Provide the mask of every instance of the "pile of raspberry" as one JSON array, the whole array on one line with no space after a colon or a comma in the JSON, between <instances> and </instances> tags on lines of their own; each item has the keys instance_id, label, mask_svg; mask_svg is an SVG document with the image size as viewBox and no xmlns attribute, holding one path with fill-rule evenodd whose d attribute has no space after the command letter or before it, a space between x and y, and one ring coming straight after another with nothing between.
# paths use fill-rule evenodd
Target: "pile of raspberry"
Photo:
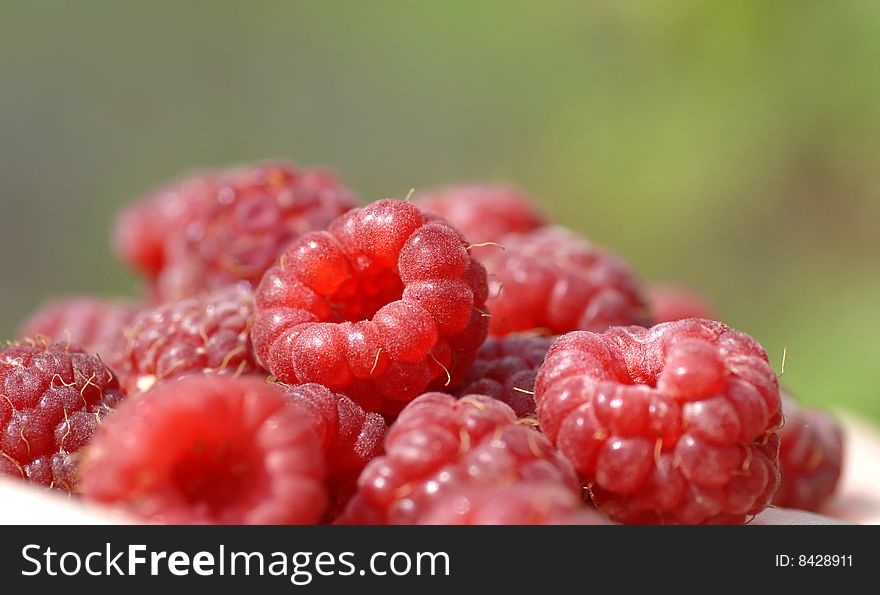
<instances>
[{"instance_id":1,"label":"pile of raspberry","mask_svg":"<svg viewBox=\"0 0 880 595\"><path fill-rule=\"evenodd\" d=\"M411 200L385 199L359 206L352 192L330 171L275 161L188 174L122 210L112 233L117 256L143 279L139 293L128 298L78 296L49 302L22 323L19 337L0 353L0 473L116 510L139 522L182 524L744 524L771 504L819 511L832 498L841 473L844 442L838 423L827 412L803 409L781 390L766 353L755 339L716 320L709 302L690 289L645 284L625 259L547 218L524 191L505 185L471 184L419 191Z\"/></svg>"}]
</instances>

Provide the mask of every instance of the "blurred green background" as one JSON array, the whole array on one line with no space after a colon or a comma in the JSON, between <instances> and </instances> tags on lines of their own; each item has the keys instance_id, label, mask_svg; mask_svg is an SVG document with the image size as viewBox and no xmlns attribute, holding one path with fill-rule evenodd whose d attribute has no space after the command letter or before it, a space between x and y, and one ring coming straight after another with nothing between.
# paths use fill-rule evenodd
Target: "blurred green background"
<instances>
[{"instance_id":1,"label":"blurred green background","mask_svg":"<svg viewBox=\"0 0 880 595\"><path fill-rule=\"evenodd\" d=\"M701 290L718 305L724 320L760 339L778 370L784 345L789 348L784 381L805 401L858 409L880 420L880 176L880 1L650 1L538 2L450 0L442 2L3 2L0 14L0 332L10 338L18 321L44 298L69 293L133 293L137 282L116 263L108 247L108 227L120 205L185 169L281 156L334 167L366 201L451 181L489 179L515 182L532 192L547 212L629 258L646 279L685 283Z\"/></svg>"}]
</instances>

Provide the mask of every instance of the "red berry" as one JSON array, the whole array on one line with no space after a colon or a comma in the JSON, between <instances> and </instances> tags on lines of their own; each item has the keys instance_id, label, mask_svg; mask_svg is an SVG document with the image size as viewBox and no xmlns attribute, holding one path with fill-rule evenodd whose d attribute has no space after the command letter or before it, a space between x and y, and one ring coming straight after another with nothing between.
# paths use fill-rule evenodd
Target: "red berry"
<instances>
[{"instance_id":1,"label":"red berry","mask_svg":"<svg viewBox=\"0 0 880 595\"><path fill-rule=\"evenodd\" d=\"M361 209L354 209L331 224L328 231L309 233L299 238L284 252L279 263L267 272L256 292L257 317L252 335L258 359L280 380L288 384L317 383L347 394L367 410L393 415L428 387L454 386L469 368L486 335L488 323L482 311L486 297L485 269L468 254L466 241L448 223L426 220L422 212L410 203L384 199Z\"/></svg>"},{"instance_id":2,"label":"red berry","mask_svg":"<svg viewBox=\"0 0 880 595\"><path fill-rule=\"evenodd\" d=\"M358 491L338 522L349 524L412 524L431 512L436 504L447 497L478 487L509 488L523 481L557 486L579 496L580 488L569 464L555 450L544 436L529 426L518 422L512 410L502 402L483 396L471 395L458 400L451 396L438 393L428 393L412 401L389 430L385 443L386 454L372 461L361 474Z\"/></svg>"},{"instance_id":3,"label":"red berry","mask_svg":"<svg viewBox=\"0 0 880 595\"><path fill-rule=\"evenodd\" d=\"M147 390L158 382L193 373L240 375L257 372L259 368L254 359L249 339L249 334L253 311L253 295L247 287L238 285L199 296L168 303L140 312L126 331L127 343L122 360L121 370L126 388L130 394Z\"/></svg>"},{"instance_id":4,"label":"red berry","mask_svg":"<svg viewBox=\"0 0 880 595\"><path fill-rule=\"evenodd\" d=\"M104 416L123 398L118 382L100 359L71 345L28 343L10 347L0 352L0 474L16 477L71 493L77 489L77 466L80 449L89 442Z\"/></svg>"},{"instance_id":5,"label":"red berry","mask_svg":"<svg viewBox=\"0 0 880 595\"><path fill-rule=\"evenodd\" d=\"M773 503L779 506L817 511L829 500L834 493L841 475L843 460L843 433L837 421L823 410L801 408L793 398L782 392L782 408L785 421L783 428L779 431L780 447L779 455L781 482Z\"/></svg>"},{"instance_id":6,"label":"red berry","mask_svg":"<svg viewBox=\"0 0 880 595\"><path fill-rule=\"evenodd\" d=\"M155 279L166 266L169 256L169 241L173 238L185 235L188 225L198 218L214 199L217 190L214 172L201 171L190 174L159 189L122 211L117 219L114 230L114 245L118 255L124 262L150 279Z\"/></svg>"},{"instance_id":7,"label":"red berry","mask_svg":"<svg viewBox=\"0 0 880 595\"><path fill-rule=\"evenodd\" d=\"M243 281L255 285L288 244L305 232L325 228L330 221L356 205L353 195L333 174L321 169L302 169L284 162L268 162L187 178L123 213L117 225L117 245L125 260L136 266L154 282L157 297L163 301L178 299Z\"/></svg>"},{"instance_id":8,"label":"red berry","mask_svg":"<svg viewBox=\"0 0 880 595\"><path fill-rule=\"evenodd\" d=\"M287 387L287 392L312 418L314 428L318 434L327 465L328 487L331 505L331 514L340 512L355 491L358 477L366 464L383 452L383 443L387 429L385 419L379 413L367 413L360 406L345 395L334 393L322 385L314 384L305 384Z\"/></svg>"},{"instance_id":9,"label":"red berry","mask_svg":"<svg viewBox=\"0 0 880 595\"><path fill-rule=\"evenodd\" d=\"M619 258L561 227L546 227L526 234L509 236L504 239L505 250L494 254L485 260L490 282L490 299L486 302L492 315L490 330L491 335L502 336L513 332L541 329L551 334L559 334L575 330L603 331L613 325L643 324L646 319L646 305L638 279L632 270Z\"/></svg>"},{"instance_id":10,"label":"red berry","mask_svg":"<svg viewBox=\"0 0 880 595\"><path fill-rule=\"evenodd\" d=\"M75 297L48 303L31 315L23 324L19 336L37 339L45 337L50 341L76 344L89 353L96 354L113 368L117 368L125 347L124 330L140 309L136 303L125 301L109 301L88 297Z\"/></svg>"},{"instance_id":11,"label":"red berry","mask_svg":"<svg viewBox=\"0 0 880 595\"><path fill-rule=\"evenodd\" d=\"M432 506L429 512L417 519L421 525L596 525L607 524L605 518L589 507L568 488L553 482L526 482L509 486L473 486L455 493Z\"/></svg>"},{"instance_id":12,"label":"red berry","mask_svg":"<svg viewBox=\"0 0 880 595\"><path fill-rule=\"evenodd\" d=\"M654 320L656 323L671 322L691 318L716 319L715 310L712 306L703 296L687 288L665 285L656 285L648 288L648 295Z\"/></svg>"},{"instance_id":13,"label":"red berry","mask_svg":"<svg viewBox=\"0 0 880 595\"><path fill-rule=\"evenodd\" d=\"M175 524L309 524L317 522L325 510L324 465L319 441L305 414L278 389L260 379L193 376L160 385L147 394L127 401L105 422L87 452L82 465L82 491L89 500L116 505L152 522Z\"/></svg>"},{"instance_id":14,"label":"red berry","mask_svg":"<svg viewBox=\"0 0 880 595\"><path fill-rule=\"evenodd\" d=\"M781 421L779 386L762 347L753 339L718 322L694 319L658 325L649 330L638 327L611 328L603 334L576 331L563 336L549 351L536 381L536 401L542 430L571 462L589 487L599 508L614 520L629 523L683 523L742 522L768 505L778 486L778 428Z\"/></svg>"},{"instance_id":15,"label":"red berry","mask_svg":"<svg viewBox=\"0 0 880 595\"><path fill-rule=\"evenodd\" d=\"M455 391L457 395L478 394L486 395L504 402L511 407L519 418L535 417L536 411L533 391L536 377L548 350L557 338L522 334L488 339L478 353L476 361L460 387Z\"/></svg>"},{"instance_id":16,"label":"red berry","mask_svg":"<svg viewBox=\"0 0 880 595\"><path fill-rule=\"evenodd\" d=\"M435 214L445 219L462 232L467 239L476 244L491 242L499 243L507 234L528 232L546 225L545 219L535 208L531 199L523 191L509 186L488 184L470 184L432 189L417 194L413 202L425 211ZM498 249L498 247L474 247L472 254L481 258Z\"/></svg>"}]
</instances>

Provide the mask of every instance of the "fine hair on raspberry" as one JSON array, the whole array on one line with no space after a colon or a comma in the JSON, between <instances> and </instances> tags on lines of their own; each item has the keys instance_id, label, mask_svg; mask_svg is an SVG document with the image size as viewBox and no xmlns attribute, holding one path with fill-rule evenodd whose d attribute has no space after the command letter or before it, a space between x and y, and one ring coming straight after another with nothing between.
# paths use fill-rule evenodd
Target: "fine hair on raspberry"
<instances>
[{"instance_id":1,"label":"fine hair on raspberry","mask_svg":"<svg viewBox=\"0 0 880 595\"><path fill-rule=\"evenodd\" d=\"M559 487L579 498L581 490L570 464L552 446L546 438L529 424L517 419L512 410L503 402L481 395L469 395L458 400L451 396L439 393L427 393L412 401L402 412L387 434L384 454L367 465L358 482L358 490L339 522L343 524L416 524L423 516L431 514L434 506L455 494L468 493L481 487L503 488L525 483Z\"/></svg>"},{"instance_id":2,"label":"fine hair on raspberry","mask_svg":"<svg viewBox=\"0 0 880 595\"><path fill-rule=\"evenodd\" d=\"M429 388L453 388L470 367L487 334L488 316L484 308L488 288L484 267L470 256L467 241L445 221L427 216L412 203L388 199L353 210L332 222L327 231L307 233L293 243L264 277L256 292L257 317L252 334L257 359L284 384L317 383L347 394L367 410L395 416L406 403Z\"/></svg>"},{"instance_id":3,"label":"fine hair on raspberry","mask_svg":"<svg viewBox=\"0 0 880 595\"><path fill-rule=\"evenodd\" d=\"M478 245L472 251L479 259L503 247L504 238L509 234L524 233L547 225L547 221L534 205L532 199L522 190L504 184L472 183L428 189L417 193L413 198L413 202L425 211L439 216L447 220L463 233L469 240Z\"/></svg>"},{"instance_id":4,"label":"fine hair on raspberry","mask_svg":"<svg viewBox=\"0 0 880 595\"><path fill-rule=\"evenodd\" d=\"M118 373L125 347L125 330L143 306L133 301L121 300L108 300L84 296L57 300L45 304L36 310L20 327L19 336L30 338L38 342L43 338L50 342L70 343L77 345L89 353L96 354Z\"/></svg>"},{"instance_id":5,"label":"fine hair on raspberry","mask_svg":"<svg viewBox=\"0 0 880 595\"><path fill-rule=\"evenodd\" d=\"M119 366L127 391L132 394L147 390L158 383L177 377L195 373L240 376L260 372L251 348L250 335L253 313L253 293L244 283L181 300L169 302L141 311L126 330L126 339Z\"/></svg>"},{"instance_id":6,"label":"fine hair on raspberry","mask_svg":"<svg viewBox=\"0 0 880 595\"><path fill-rule=\"evenodd\" d=\"M614 520L627 523L741 523L767 507L779 484L777 428L781 425L780 396L776 377L757 341L720 323L695 318L648 328L619 326L600 334L582 331L565 334L550 349L537 379L535 396L541 428L576 468L599 508Z\"/></svg>"},{"instance_id":7,"label":"fine hair on raspberry","mask_svg":"<svg viewBox=\"0 0 880 595\"><path fill-rule=\"evenodd\" d=\"M117 379L97 356L87 353L75 345L32 341L14 345L0 352L0 474L23 479L67 493L76 493L78 489L78 466L81 449L89 442L104 418L123 398Z\"/></svg>"},{"instance_id":8,"label":"fine hair on raspberry","mask_svg":"<svg viewBox=\"0 0 880 595\"><path fill-rule=\"evenodd\" d=\"M479 351L474 365L456 392L460 396L471 394L481 394L503 401L512 408L519 418L533 418L537 415L534 397L534 387L536 376L550 347L557 338L525 334L514 334L501 337L490 337Z\"/></svg>"}]
</instances>

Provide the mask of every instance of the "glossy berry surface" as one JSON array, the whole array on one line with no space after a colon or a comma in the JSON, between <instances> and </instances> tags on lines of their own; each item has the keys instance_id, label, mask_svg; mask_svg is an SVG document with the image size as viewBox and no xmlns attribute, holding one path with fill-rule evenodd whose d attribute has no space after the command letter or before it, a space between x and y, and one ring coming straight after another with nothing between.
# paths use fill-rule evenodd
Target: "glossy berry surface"
<instances>
[{"instance_id":1,"label":"glossy berry surface","mask_svg":"<svg viewBox=\"0 0 880 595\"><path fill-rule=\"evenodd\" d=\"M548 353L535 385L540 427L577 469L600 510L615 520L628 523L740 523L768 506L778 486L778 429L782 420L778 383L763 349L755 340L720 323L698 318L646 328L636 327L611 328L604 333L574 332L561 337Z\"/></svg>"},{"instance_id":2,"label":"glossy berry surface","mask_svg":"<svg viewBox=\"0 0 880 595\"><path fill-rule=\"evenodd\" d=\"M82 468L82 490L87 499L112 505L151 522L175 524L302 524L318 522L325 510L324 463L319 440L307 417L282 391L260 379L247 378L235 379L213 376L193 376L162 384L148 393L128 401L108 418L86 453Z\"/></svg>"},{"instance_id":3,"label":"glossy berry surface","mask_svg":"<svg viewBox=\"0 0 880 595\"><path fill-rule=\"evenodd\" d=\"M817 511L833 496L842 472L844 451L844 437L839 423L828 413L819 409L803 408L790 396L783 392L782 407L785 421L783 428L779 431L780 445L779 458L780 462L781 482L773 502L779 506Z\"/></svg>"},{"instance_id":4,"label":"glossy berry surface","mask_svg":"<svg viewBox=\"0 0 880 595\"><path fill-rule=\"evenodd\" d=\"M409 401L429 387L453 388L468 370L487 334L488 318L483 310L487 289L485 269L469 255L466 240L445 222L428 219L417 207L404 201L382 200L352 211L334 221L327 231L309 233L296 240L266 274L256 292L257 317L251 334L259 361L281 381L288 384L317 383L350 396L366 409L394 416Z\"/></svg>"},{"instance_id":5,"label":"glossy berry surface","mask_svg":"<svg viewBox=\"0 0 880 595\"><path fill-rule=\"evenodd\" d=\"M118 382L100 359L72 345L33 342L12 346L0 352L0 464L0 474L19 478L66 492L76 492L78 480L77 469L80 450L89 442L104 417L123 397Z\"/></svg>"},{"instance_id":6,"label":"glossy berry surface","mask_svg":"<svg viewBox=\"0 0 880 595\"><path fill-rule=\"evenodd\" d=\"M498 488L511 487L524 481L556 485L578 497L580 489L570 464L561 457L543 435L528 425L519 422L511 409L502 402L483 396L471 395L458 400L451 396L438 393L426 393L410 403L391 427L385 441L385 454L368 464L359 480L358 490L339 522L347 524L414 524L430 512L435 504L462 490L482 486Z\"/></svg>"},{"instance_id":7,"label":"glossy berry surface","mask_svg":"<svg viewBox=\"0 0 880 595\"><path fill-rule=\"evenodd\" d=\"M322 385L305 384L287 387L286 392L311 418L312 426L318 435L327 467L327 481L332 515L341 511L355 491L358 477L367 463L382 454L387 427L385 420L380 414L365 412L360 406L345 395L334 393Z\"/></svg>"},{"instance_id":8,"label":"glossy berry surface","mask_svg":"<svg viewBox=\"0 0 880 595\"><path fill-rule=\"evenodd\" d=\"M533 418L537 415L534 397L534 386L536 377L548 350L557 338L522 334L515 334L502 337L490 337L480 349L473 367L456 393L462 396L469 394L482 394L502 401L511 407L519 418Z\"/></svg>"},{"instance_id":9,"label":"glossy berry surface","mask_svg":"<svg viewBox=\"0 0 880 595\"><path fill-rule=\"evenodd\" d=\"M575 330L603 331L613 325L644 324L649 318L640 283L632 269L616 256L561 227L546 227L526 234L510 236L504 240L504 250L496 252L484 261L489 274L490 294L487 304L492 316L490 329L491 335L500 336L516 332L538 330L546 334L560 334Z\"/></svg>"},{"instance_id":10,"label":"glossy berry surface","mask_svg":"<svg viewBox=\"0 0 880 595\"><path fill-rule=\"evenodd\" d=\"M554 482L525 482L510 486L495 487L489 486L469 486L431 506L430 510L418 519L419 525L599 525L609 523L606 519L569 489Z\"/></svg>"},{"instance_id":11,"label":"glossy berry surface","mask_svg":"<svg viewBox=\"0 0 880 595\"><path fill-rule=\"evenodd\" d=\"M126 343L120 366L126 388L130 394L147 390L157 383L188 374L214 374L240 376L256 372L260 369L255 362L249 338L253 312L253 294L246 286L238 285L198 296L168 303L141 311L132 321L126 332Z\"/></svg>"}]
</instances>

